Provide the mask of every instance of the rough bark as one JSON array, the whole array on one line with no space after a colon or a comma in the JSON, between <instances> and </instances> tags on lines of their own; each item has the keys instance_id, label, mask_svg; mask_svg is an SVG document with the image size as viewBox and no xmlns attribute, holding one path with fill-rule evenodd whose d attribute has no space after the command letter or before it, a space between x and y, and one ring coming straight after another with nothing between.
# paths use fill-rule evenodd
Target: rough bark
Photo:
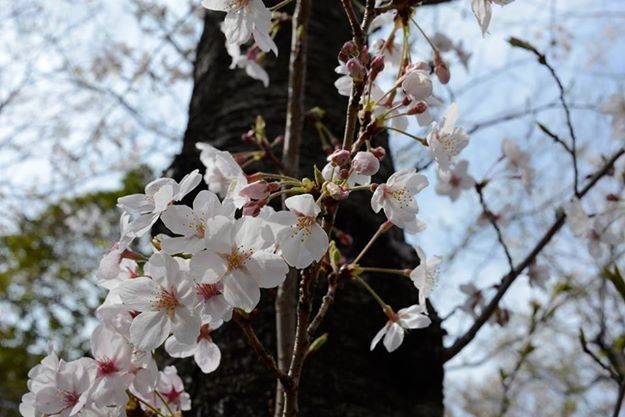
<instances>
[{"instance_id":1,"label":"rough bark","mask_svg":"<svg viewBox=\"0 0 625 417\"><path fill-rule=\"evenodd\" d=\"M336 300L318 334L329 333L328 342L306 362L303 374L300 411L302 416L390 416L443 416L442 396L443 368L441 359L442 331L435 312L431 312L434 322L429 328L411 332L397 351L391 355L379 347L373 352L369 351L369 342L386 320L377 305L363 289L351 283L343 283L337 290ZM269 138L283 134L288 74L289 26L283 29L277 40L281 54L278 58L268 57L267 67L271 80L270 88L265 89L260 82L250 79L241 71L229 71L230 60L224 48L219 23L222 16L208 13L205 22L205 29L198 46L194 78L195 84L189 111L189 122L181 152L172 163L170 175L178 179L196 167L202 169L195 146L195 142L207 142L222 149L243 149L239 136L248 129L258 113L266 119ZM222 351L222 364L215 373L205 376L189 362L180 364L193 397L194 416L271 416L274 398L275 381L271 373L261 365L237 326L227 324L213 336ZM327 111L326 122L338 136L342 133L346 100L338 95L334 87L336 55L342 44L351 37L348 24L337 2L317 0L314 7L309 40L308 81L305 101L307 108L318 106ZM347 256L355 256L384 219L370 211L368 196L362 193L360 200L341 207L338 213L338 227L354 236L354 246L342 249ZM401 231L395 229L384 235L370 251L365 264L393 268L413 267L419 262L413 250L404 243ZM371 276L368 280L392 306L400 308L416 302L416 291L409 281L396 276ZM260 338L271 351L275 351L275 322L273 312L274 292L264 291L261 305L253 319L253 324ZM300 164L302 174L310 171L314 163L321 167L324 160L319 141L311 127L305 127ZM380 180L389 175L392 161L387 158L380 174ZM319 297L325 292L322 283L317 290ZM385 146L387 138L377 138L378 143Z\"/></svg>"}]
</instances>

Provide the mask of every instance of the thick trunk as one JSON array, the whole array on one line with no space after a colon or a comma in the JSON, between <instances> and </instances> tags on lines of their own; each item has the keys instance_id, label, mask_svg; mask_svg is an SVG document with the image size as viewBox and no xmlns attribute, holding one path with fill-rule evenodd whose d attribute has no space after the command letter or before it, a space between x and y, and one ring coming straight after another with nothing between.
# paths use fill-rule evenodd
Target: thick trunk
<instances>
[{"instance_id":1,"label":"thick trunk","mask_svg":"<svg viewBox=\"0 0 625 417\"><path fill-rule=\"evenodd\" d=\"M328 342L307 360L304 368L300 399L302 416L443 416L442 398L443 368L440 358L442 331L433 311L434 323L427 329L411 332L398 350L390 355L381 346L373 352L369 351L369 342L386 320L379 307L362 288L347 282L339 287L335 302L319 332L329 334ZM223 37L219 29L220 15L208 14L204 32L198 46L194 89L190 107L190 116L182 151L172 163L172 175L178 178L195 168L201 168L195 142L207 142L223 149L242 149L240 135L249 129L256 115L261 115L266 119L269 138L283 134L286 104L289 27L283 29L277 40L281 55L276 59L269 57L267 67L272 85L267 89L241 72L228 70L230 60L223 46ZM270 372L260 364L236 324L227 324L214 336L223 353L221 367L211 375L204 375L189 363L185 370L194 408L193 414L199 416L270 416L273 408L275 381ZM350 38L349 28L338 2L316 1L311 22L308 63L307 108L318 106L327 111L326 122L338 136L342 133L346 100L338 95L334 87L336 55L343 43ZM362 200L340 207L337 226L354 237L353 247L342 251L353 258L385 218L375 215L369 207L368 196L362 193ZM372 249L366 263L377 266L397 268L414 267L418 261L412 249L404 243L401 231L394 229L384 235ZM416 302L416 291L409 281L395 276L369 277L370 282L392 306L400 308ZM252 322L260 338L271 351L275 351L273 304L275 293L265 290L262 304ZM313 128L305 127L301 156L301 173L310 173L314 163L321 167L325 160ZM388 177L392 162L387 158L379 178ZM379 144L386 145L386 138L378 138ZM325 291L321 283L318 294Z\"/></svg>"}]
</instances>

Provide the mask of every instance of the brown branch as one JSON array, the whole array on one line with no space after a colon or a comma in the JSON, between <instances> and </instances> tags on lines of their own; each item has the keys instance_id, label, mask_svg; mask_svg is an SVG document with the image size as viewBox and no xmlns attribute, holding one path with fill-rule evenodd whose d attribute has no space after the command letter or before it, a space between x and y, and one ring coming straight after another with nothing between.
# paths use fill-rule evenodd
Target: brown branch
<instances>
[{"instance_id":1,"label":"brown branch","mask_svg":"<svg viewBox=\"0 0 625 417\"><path fill-rule=\"evenodd\" d=\"M316 332L318 328L323 321L329 309L334 301L334 296L336 291L337 285L337 279L336 274L333 273L328 276L328 285L326 293L323 298L319 309L307 329L308 337L312 338Z\"/></svg>"},{"instance_id":2,"label":"brown branch","mask_svg":"<svg viewBox=\"0 0 625 417\"><path fill-rule=\"evenodd\" d=\"M488 320L498 307L500 301L517 277L530 265L562 227L565 223L565 215L562 211L557 216L555 221L525 258L525 259L504 276L497 287L497 292L475 320L469 329L461 336L457 338L451 346L443 350L442 357L444 362L448 361L454 357L472 341L482 327ZM582 198L596 185L598 181L609 173L615 163L625 152L625 148L621 148L609 158L602 168L597 171L591 178L587 185L578 193L578 198Z\"/></svg>"},{"instance_id":3,"label":"brown branch","mask_svg":"<svg viewBox=\"0 0 625 417\"><path fill-rule=\"evenodd\" d=\"M276 378L280 381L283 386L290 386L290 380L287 374L278 368L275 358L266 350L262 343L258 338L250 323L249 317L234 309L232 320L237 323L247 338L250 345L256 353L263 364L275 374Z\"/></svg>"},{"instance_id":4,"label":"brown branch","mask_svg":"<svg viewBox=\"0 0 625 417\"><path fill-rule=\"evenodd\" d=\"M282 158L282 165L286 175L297 176L299 168L299 158L301 141L305 112L304 103L306 76L306 65L307 41L309 21L312 10L312 0L297 0L293 17L289 69L288 96L284 144ZM279 286L275 303L276 317L276 335L278 362L280 369L286 372L290 365L290 358L294 349L294 338L296 329L295 316L297 303L296 296L296 287L299 274L297 270L292 268L289 272L284 283ZM282 416L286 401L284 384L277 384L276 389L276 405L274 411L274 417Z\"/></svg>"},{"instance_id":5,"label":"brown branch","mask_svg":"<svg viewBox=\"0 0 625 417\"><path fill-rule=\"evenodd\" d=\"M514 270L514 264L508 247L503 238L503 235L501 229L498 224L496 216L493 213L488 207L485 201L483 193L483 187L486 185L483 183L476 183L475 189L478 194L480 203L482 207L484 213L495 230L497 235L498 240L505 253L510 270Z\"/></svg>"}]
</instances>

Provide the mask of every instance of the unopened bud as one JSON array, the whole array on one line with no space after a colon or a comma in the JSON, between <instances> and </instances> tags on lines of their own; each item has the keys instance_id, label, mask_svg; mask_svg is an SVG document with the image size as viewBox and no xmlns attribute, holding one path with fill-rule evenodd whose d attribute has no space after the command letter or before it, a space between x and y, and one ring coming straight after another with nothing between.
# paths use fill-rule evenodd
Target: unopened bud
<instances>
[{"instance_id":1,"label":"unopened bud","mask_svg":"<svg viewBox=\"0 0 625 417\"><path fill-rule=\"evenodd\" d=\"M379 161L383 160L386 154L386 152L385 148L384 148L380 146L377 147L372 149L371 152Z\"/></svg>"},{"instance_id":2,"label":"unopened bud","mask_svg":"<svg viewBox=\"0 0 625 417\"><path fill-rule=\"evenodd\" d=\"M357 153L353 159L352 163L352 167L353 171L359 174L369 176L375 175L378 171L380 167L380 163L376 156L370 152L361 152L363 151Z\"/></svg>"},{"instance_id":3,"label":"unopened bud","mask_svg":"<svg viewBox=\"0 0 625 417\"><path fill-rule=\"evenodd\" d=\"M451 75L449 68L440 55L440 54L436 53L434 59L434 71L437 77L442 84L447 84L450 80Z\"/></svg>"},{"instance_id":4,"label":"unopened bud","mask_svg":"<svg viewBox=\"0 0 625 417\"><path fill-rule=\"evenodd\" d=\"M410 105L408 109L407 114L411 115L420 114L425 113L423 112L427 111L428 107L427 103L423 101L418 101L420 102L415 102Z\"/></svg>"},{"instance_id":5,"label":"unopened bud","mask_svg":"<svg viewBox=\"0 0 625 417\"><path fill-rule=\"evenodd\" d=\"M385 66L384 60L384 56L382 55L378 55L371 61L370 78L374 81L377 76L377 75L383 71Z\"/></svg>"},{"instance_id":6,"label":"unopened bud","mask_svg":"<svg viewBox=\"0 0 625 417\"><path fill-rule=\"evenodd\" d=\"M350 58L346 64L347 71L350 76L357 82L363 81L366 75L366 70L365 66L361 63L359 59L355 58Z\"/></svg>"},{"instance_id":7,"label":"unopened bud","mask_svg":"<svg viewBox=\"0 0 625 417\"><path fill-rule=\"evenodd\" d=\"M346 190L342 187L334 183L328 183L326 187L329 194L332 199L339 201L344 200L348 198L349 196L349 191Z\"/></svg>"},{"instance_id":8,"label":"unopened bud","mask_svg":"<svg viewBox=\"0 0 625 417\"><path fill-rule=\"evenodd\" d=\"M250 144L255 144L256 142L256 138L255 131L251 129L249 131L241 135L241 139L243 143Z\"/></svg>"},{"instance_id":9,"label":"unopened bud","mask_svg":"<svg viewBox=\"0 0 625 417\"><path fill-rule=\"evenodd\" d=\"M245 186L240 190L239 195L249 200L260 200L268 197L270 193L269 188L269 183L263 180L261 180L249 184Z\"/></svg>"},{"instance_id":10,"label":"unopened bud","mask_svg":"<svg viewBox=\"0 0 625 417\"><path fill-rule=\"evenodd\" d=\"M351 41L347 41L349 42L345 42L340 51L338 57L339 61L346 63L349 59L355 56L357 50L356 45Z\"/></svg>"},{"instance_id":11,"label":"unopened bud","mask_svg":"<svg viewBox=\"0 0 625 417\"><path fill-rule=\"evenodd\" d=\"M332 165L337 166L343 166L347 164L349 160L350 156L350 152L348 150L344 149L341 149L337 150L327 157L327 161L331 163Z\"/></svg>"}]
</instances>

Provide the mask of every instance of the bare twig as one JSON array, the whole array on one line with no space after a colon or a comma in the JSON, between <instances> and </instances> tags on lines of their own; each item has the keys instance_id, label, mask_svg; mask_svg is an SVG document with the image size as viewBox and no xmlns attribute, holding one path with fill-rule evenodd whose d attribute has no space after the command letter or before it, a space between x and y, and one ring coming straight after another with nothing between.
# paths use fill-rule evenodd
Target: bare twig
<instances>
[{"instance_id":1,"label":"bare twig","mask_svg":"<svg viewBox=\"0 0 625 417\"><path fill-rule=\"evenodd\" d=\"M263 364L274 373L283 386L290 386L288 375L278 368L275 358L267 351L257 336L251 325L248 317L235 310L233 313L233 321L237 323L247 337L250 345L256 353Z\"/></svg>"},{"instance_id":2,"label":"bare twig","mask_svg":"<svg viewBox=\"0 0 625 417\"><path fill-rule=\"evenodd\" d=\"M475 185L475 189L478 194L480 203L482 207L484 213L495 230L497 235L497 238L506 255L507 261L511 271L514 269L514 264L508 247L503 238L503 235L501 229L498 224L496 216L493 213L488 207L486 203L484 198L483 191L484 183L478 183Z\"/></svg>"}]
</instances>

